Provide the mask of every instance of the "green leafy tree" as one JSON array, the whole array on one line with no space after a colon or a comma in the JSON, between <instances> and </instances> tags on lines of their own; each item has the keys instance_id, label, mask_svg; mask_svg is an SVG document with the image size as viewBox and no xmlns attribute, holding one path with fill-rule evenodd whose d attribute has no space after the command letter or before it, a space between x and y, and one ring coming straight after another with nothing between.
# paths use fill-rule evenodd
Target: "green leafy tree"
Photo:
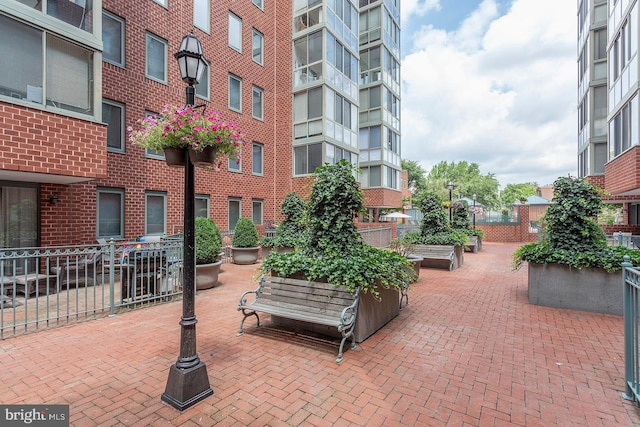
<instances>
[{"instance_id":1,"label":"green leafy tree","mask_svg":"<svg viewBox=\"0 0 640 427\"><path fill-rule=\"evenodd\" d=\"M426 171L416 161L403 159L401 162L402 171L403 170L407 171L408 175L408 182L410 183L414 182L417 190L421 189L425 189L427 185L426 176Z\"/></svg>"},{"instance_id":2,"label":"green leafy tree","mask_svg":"<svg viewBox=\"0 0 640 427\"><path fill-rule=\"evenodd\" d=\"M424 216L421 222L421 235L426 236L447 232L448 230L448 220L447 215L442 207L442 200L436 193L425 193L421 200L420 209Z\"/></svg>"},{"instance_id":3,"label":"green leafy tree","mask_svg":"<svg viewBox=\"0 0 640 427\"><path fill-rule=\"evenodd\" d=\"M512 184L507 184L502 192L501 197L503 206L509 206L513 204L518 202L522 198L526 198L532 195L536 195L538 186L537 183L531 182L526 183Z\"/></svg>"},{"instance_id":4,"label":"green leafy tree","mask_svg":"<svg viewBox=\"0 0 640 427\"><path fill-rule=\"evenodd\" d=\"M446 184L451 180L455 186L452 192L453 200L463 197L467 197L471 198L474 193L477 197L477 202L485 206L498 206L500 201L499 196L499 183L494 174L490 173L483 175L477 163L470 163L466 161L454 162L449 162L443 161L433 166L427 177L427 190L440 196L442 200L449 200L449 191Z\"/></svg>"}]
</instances>

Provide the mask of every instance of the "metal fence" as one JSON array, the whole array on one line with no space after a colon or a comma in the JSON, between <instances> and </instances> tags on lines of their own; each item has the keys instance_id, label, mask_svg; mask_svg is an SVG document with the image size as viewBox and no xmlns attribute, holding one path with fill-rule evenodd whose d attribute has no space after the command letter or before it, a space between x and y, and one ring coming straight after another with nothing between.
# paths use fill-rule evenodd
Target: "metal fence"
<instances>
[{"instance_id":1,"label":"metal fence","mask_svg":"<svg viewBox=\"0 0 640 427\"><path fill-rule=\"evenodd\" d=\"M640 364L638 347L639 327L638 292L640 288L640 270L633 268L629 257L625 255L625 260L623 264L624 300L624 330L625 352L625 392L622 397L636 402L640 408Z\"/></svg>"},{"instance_id":2,"label":"metal fence","mask_svg":"<svg viewBox=\"0 0 640 427\"><path fill-rule=\"evenodd\" d=\"M392 239L392 226L383 226L381 227L363 228L359 228L358 231L361 235L364 241L368 244L374 247L380 248L384 248L388 247Z\"/></svg>"},{"instance_id":3,"label":"metal fence","mask_svg":"<svg viewBox=\"0 0 640 427\"><path fill-rule=\"evenodd\" d=\"M182 294L182 240L168 238L159 243L111 241L101 245L0 249L0 339L36 330L73 322L115 314L118 310L168 301Z\"/></svg>"}]
</instances>

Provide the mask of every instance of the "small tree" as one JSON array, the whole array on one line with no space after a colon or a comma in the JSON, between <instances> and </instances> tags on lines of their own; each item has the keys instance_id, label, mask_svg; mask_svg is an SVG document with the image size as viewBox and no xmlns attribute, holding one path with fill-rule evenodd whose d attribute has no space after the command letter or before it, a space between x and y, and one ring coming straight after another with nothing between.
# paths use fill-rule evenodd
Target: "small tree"
<instances>
[{"instance_id":1,"label":"small tree","mask_svg":"<svg viewBox=\"0 0 640 427\"><path fill-rule=\"evenodd\" d=\"M237 222L234 231L232 241L232 247L245 248L253 247L257 246L258 242L258 235L257 230L255 225L251 219L245 217L241 217Z\"/></svg>"},{"instance_id":2,"label":"small tree","mask_svg":"<svg viewBox=\"0 0 640 427\"><path fill-rule=\"evenodd\" d=\"M285 218L277 225L274 241L274 246L281 247L296 247L303 238L306 232L304 221L304 215L305 203L297 193L291 192L286 196L281 205L280 213L284 214Z\"/></svg>"},{"instance_id":3,"label":"small tree","mask_svg":"<svg viewBox=\"0 0 640 427\"><path fill-rule=\"evenodd\" d=\"M547 263L555 263L564 264L577 268L589 267L602 268L608 271L620 270L624 255L629 255L636 266L640 258L637 251L622 247L611 248L607 246L604 231L597 225L596 218L603 204L600 197L602 190L580 178L560 177L554 183L554 197L551 205L544 216L546 227L542 242L526 244L518 248L513 256L513 265L515 270L525 261L542 264Z\"/></svg>"},{"instance_id":4,"label":"small tree","mask_svg":"<svg viewBox=\"0 0 640 427\"><path fill-rule=\"evenodd\" d=\"M440 233L444 233L448 231L448 225L447 216L442 206L442 199L434 193L425 193L421 201L420 208L424 216L421 222L421 234L424 236L432 235Z\"/></svg>"},{"instance_id":5,"label":"small tree","mask_svg":"<svg viewBox=\"0 0 640 427\"><path fill-rule=\"evenodd\" d=\"M195 261L197 265L214 263L221 250L222 240L220 231L214 222L210 218L198 217L195 220Z\"/></svg>"}]
</instances>

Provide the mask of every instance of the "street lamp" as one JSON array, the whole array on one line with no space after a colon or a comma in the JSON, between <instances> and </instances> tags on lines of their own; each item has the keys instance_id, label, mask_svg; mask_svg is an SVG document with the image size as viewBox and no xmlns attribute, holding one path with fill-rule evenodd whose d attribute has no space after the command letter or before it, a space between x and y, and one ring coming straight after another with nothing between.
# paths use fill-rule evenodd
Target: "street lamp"
<instances>
[{"instance_id":1,"label":"street lamp","mask_svg":"<svg viewBox=\"0 0 640 427\"><path fill-rule=\"evenodd\" d=\"M169 375L165 391L160 399L182 411L214 393L210 386L206 366L199 358L196 352L196 325L197 321L194 308L195 286L195 168L188 155L188 151L184 149L185 161L184 202L183 287L183 312L180 322L181 328L180 353L176 363L170 367ZM174 55L178 62L182 80L187 83L186 92L186 104L193 106L195 102L195 89L194 85L198 83L208 63L204 56L200 40L192 32L183 37L179 51Z\"/></svg>"},{"instance_id":2,"label":"street lamp","mask_svg":"<svg viewBox=\"0 0 640 427\"><path fill-rule=\"evenodd\" d=\"M473 203L473 228L475 231L476 210L476 194L474 194L472 195Z\"/></svg>"},{"instance_id":3,"label":"street lamp","mask_svg":"<svg viewBox=\"0 0 640 427\"><path fill-rule=\"evenodd\" d=\"M450 201L449 208L449 222L451 225L452 221L452 192L455 187L452 181L450 180L449 180L446 186L449 192L449 203Z\"/></svg>"}]
</instances>

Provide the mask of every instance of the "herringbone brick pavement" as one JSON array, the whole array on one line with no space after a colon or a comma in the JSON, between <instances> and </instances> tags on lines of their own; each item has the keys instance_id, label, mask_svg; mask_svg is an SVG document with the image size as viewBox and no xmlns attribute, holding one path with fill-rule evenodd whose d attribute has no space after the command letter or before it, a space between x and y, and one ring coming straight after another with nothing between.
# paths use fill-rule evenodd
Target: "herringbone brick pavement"
<instances>
[{"instance_id":1,"label":"herringbone brick pavement","mask_svg":"<svg viewBox=\"0 0 640 427\"><path fill-rule=\"evenodd\" d=\"M511 271L511 255L518 244L484 243L482 252L465 255L464 265L454 272L422 268L419 281L410 289L410 304L390 323L352 351L346 350L343 363L335 364L337 342L268 327L256 329L254 319L247 319L244 337L235 336L242 316L235 310L241 292L257 287L256 266L223 265L219 287L197 293L196 302L198 353L206 365L214 394L182 413L161 401L170 366L176 361L179 351L181 301L122 313L115 316L47 330L0 341L0 404L70 404L71 426L213 426L625 426L640 425L639 408L620 397L624 389L623 322L621 317L529 305L527 298L526 266L518 272Z\"/></svg>"}]
</instances>

